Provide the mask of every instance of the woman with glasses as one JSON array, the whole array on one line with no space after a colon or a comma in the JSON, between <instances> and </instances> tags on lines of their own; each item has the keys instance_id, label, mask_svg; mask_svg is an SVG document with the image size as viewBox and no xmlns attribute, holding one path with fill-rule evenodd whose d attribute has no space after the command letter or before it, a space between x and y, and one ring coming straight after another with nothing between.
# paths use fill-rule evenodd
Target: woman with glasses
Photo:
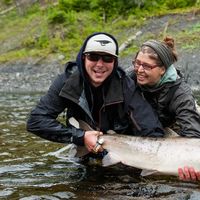
<instances>
[{"instance_id":1,"label":"woman with glasses","mask_svg":"<svg viewBox=\"0 0 200 200\"><path fill-rule=\"evenodd\" d=\"M162 42L154 40L150 40L142 44L139 51L134 58L132 62L133 66L131 75L136 81L142 91L143 95L156 111L163 126L164 127L171 127L175 132L181 136L186 137L200 137L200 115L197 110L195 100L190 87L184 80L180 72L175 68L174 64L177 60L177 54L175 50L173 38L166 37ZM196 179L200 180L200 172L195 174L195 172L193 168L184 167L184 172L180 167L179 172L179 178L183 180L196 180Z\"/></svg>"},{"instance_id":2,"label":"woman with glasses","mask_svg":"<svg viewBox=\"0 0 200 200\"><path fill-rule=\"evenodd\" d=\"M105 133L109 130L113 130L117 133L141 136L163 136L164 132L158 119L150 105L143 98L136 88L134 82L123 70L118 67L118 44L116 40L112 35L105 33L96 33L91 35L86 39L77 56L76 62L68 62L64 73L58 76L49 89L46 95L43 96L37 106L31 111L27 124L27 130L45 139L56 142L65 143L73 143L79 146L85 146L93 157L102 156L102 153L96 154L100 150L95 147L99 147L97 139L99 135ZM77 120L83 120L92 127L95 131L85 131L75 127L68 122L72 116ZM66 109L66 126L57 120L58 115Z\"/></svg>"}]
</instances>

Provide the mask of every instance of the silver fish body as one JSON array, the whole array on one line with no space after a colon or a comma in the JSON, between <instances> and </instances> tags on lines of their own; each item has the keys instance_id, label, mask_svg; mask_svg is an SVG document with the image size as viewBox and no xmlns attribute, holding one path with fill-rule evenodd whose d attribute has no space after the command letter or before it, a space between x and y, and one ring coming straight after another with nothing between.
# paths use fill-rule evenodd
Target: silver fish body
<instances>
[{"instance_id":1,"label":"silver fish body","mask_svg":"<svg viewBox=\"0 0 200 200\"><path fill-rule=\"evenodd\" d=\"M186 166L194 166L195 170L200 171L200 140L195 138L185 138L181 137L165 138L150 138L138 137L122 135L103 135L104 141L102 146L109 152L102 161L103 165L106 166L120 162L126 165L132 166L144 170L142 175L147 175L155 173L159 174L174 175L178 175L178 168Z\"/></svg>"},{"instance_id":2,"label":"silver fish body","mask_svg":"<svg viewBox=\"0 0 200 200\"><path fill-rule=\"evenodd\" d=\"M178 167L191 166L197 171L200 171L200 139L196 138L186 138L178 136L171 129L167 130L170 137L163 138L141 137L130 136L126 135L114 134L105 134L99 138L103 138L104 142L101 146L108 151L108 154L103 158L102 163L103 166L108 166L116 164L120 162L126 165L141 169L143 169L142 174L140 174L144 176L153 174L178 175ZM82 121L79 121L79 127L85 130L92 130L92 128L86 123Z\"/></svg>"}]
</instances>

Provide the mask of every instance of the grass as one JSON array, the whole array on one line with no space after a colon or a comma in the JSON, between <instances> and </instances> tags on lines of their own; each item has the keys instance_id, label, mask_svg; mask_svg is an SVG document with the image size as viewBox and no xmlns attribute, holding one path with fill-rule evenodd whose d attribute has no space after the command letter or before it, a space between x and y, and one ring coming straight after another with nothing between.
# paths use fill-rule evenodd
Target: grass
<instances>
[{"instance_id":1,"label":"grass","mask_svg":"<svg viewBox=\"0 0 200 200\"><path fill-rule=\"evenodd\" d=\"M0 63L13 61L30 57L48 57L48 55L55 55L62 54L67 59L74 59L84 39L93 32L102 31L108 32L116 36L117 39L120 45L141 28L146 22L147 18L153 16L161 16L167 14L181 13L184 12L192 11L196 8L178 9L170 11L163 8L157 9L155 8L150 11L146 10L143 11L136 9L126 17L120 16L116 18L111 18L105 23L97 13L88 11L79 13L71 12L65 16L65 22L60 24L53 24L49 23L50 16L52 16L52 7L45 10L42 10L36 5L31 7L23 17L18 15L14 10L4 16L0 16L0 27L1 25L0 40L1 47L0 52ZM166 32L176 37L177 41L186 41L182 47L184 49L193 49L199 46L198 36L200 31L200 25L198 22L196 25L183 31L177 31L176 33L170 32ZM156 37L153 33L149 33L140 37L140 41L137 41L120 55L125 56L136 51L140 42L147 39ZM175 19L171 18L168 23L171 25L176 23ZM156 36L162 38L162 33Z\"/></svg>"}]
</instances>

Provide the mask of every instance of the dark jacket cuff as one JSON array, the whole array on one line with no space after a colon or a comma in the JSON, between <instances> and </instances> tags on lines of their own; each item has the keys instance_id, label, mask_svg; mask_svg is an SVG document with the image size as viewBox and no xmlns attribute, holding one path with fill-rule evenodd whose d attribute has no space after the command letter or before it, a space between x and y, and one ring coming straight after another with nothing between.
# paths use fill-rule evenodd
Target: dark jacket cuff
<instances>
[{"instance_id":1,"label":"dark jacket cuff","mask_svg":"<svg viewBox=\"0 0 200 200\"><path fill-rule=\"evenodd\" d=\"M72 142L77 145L80 146L84 146L84 137L85 131L81 130L82 129L77 129L76 132L76 134L73 134L72 137Z\"/></svg>"}]
</instances>

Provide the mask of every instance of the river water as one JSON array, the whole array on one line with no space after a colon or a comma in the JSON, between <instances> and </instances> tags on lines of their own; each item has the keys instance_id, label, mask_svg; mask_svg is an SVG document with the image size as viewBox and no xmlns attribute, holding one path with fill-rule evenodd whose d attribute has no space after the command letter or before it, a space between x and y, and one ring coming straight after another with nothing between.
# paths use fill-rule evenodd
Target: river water
<instances>
[{"instance_id":1,"label":"river water","mask_svg":"<svg viewBox=\"0 0 200 200\"><path fill-rule=\"evenodd\" d=\"M0 93L0 182L0 199L19 200L36 200L45 199L49 200L68 199L80 199L86 200L97 199L101 200L106 199L137 199L141 200L148 199L186 199L195 200L200 199L200 185L196 183L180 182L176 178L160 177L140 178L136 169L123 166L118 166L110 168L91 167L80 164L65 154L57 154L58 150L63 148L64 145L51 142L42 139L26 131L25 127L28 114L42 95L41 93L13 94L15 93Z\"/></svg>"}]
</instances>

